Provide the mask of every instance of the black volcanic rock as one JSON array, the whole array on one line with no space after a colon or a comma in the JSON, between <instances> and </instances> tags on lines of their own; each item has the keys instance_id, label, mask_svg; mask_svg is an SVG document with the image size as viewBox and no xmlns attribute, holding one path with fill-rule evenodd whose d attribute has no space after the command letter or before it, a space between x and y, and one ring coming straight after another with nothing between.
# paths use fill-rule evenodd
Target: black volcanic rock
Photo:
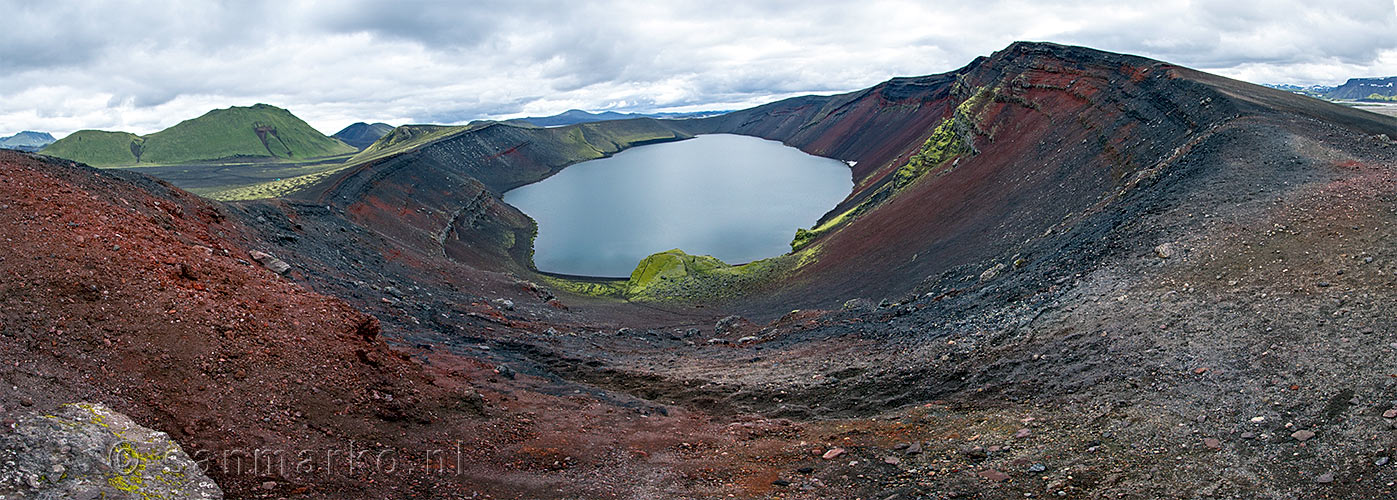
<instances>
[{"instance_id":1,"label":"black volcanic rock","mask_svg":"<svg viewBox=\"0 0 1397 500\"><path fill-rule=\"evenodd\" d=\"M383 123L376 123L370 124L363 122L359 122L348 126L331 136L361 150L362 150L393 130L393 126Z\"/></svg>"}]
</instances>

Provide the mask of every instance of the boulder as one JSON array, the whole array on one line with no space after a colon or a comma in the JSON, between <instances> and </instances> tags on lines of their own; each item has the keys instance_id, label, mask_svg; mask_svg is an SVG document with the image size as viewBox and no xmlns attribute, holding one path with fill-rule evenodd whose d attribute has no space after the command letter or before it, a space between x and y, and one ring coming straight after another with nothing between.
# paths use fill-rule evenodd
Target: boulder
<instances>
[{"instance_id":1,"label":"boulder","mask_svg":"<svg viewBox=\"0 0 1397 500\"><path fill-rule=\"evenodd\" d=\"M738 332L751 326L751 323L746 319L740 316L734 315L730 315L719 320L715 325L715 333L720 336L723 336Z\"/></svg>"},{"instance_id":2,"label":"boulder","mask_svg":"<svg viewBox=\"0 0 1397 500\"><path fill-rule=\"evenodd\" d=\"M99 404L77 403L62 406L55 414L22 416L0 436L0 498L53 499L148 499L153 498L220 499L224 496L219 488L183 450L164 433L142 427L126 416Z\"/></svg>"},{"instance_id":3,"label":"boulder","mask_svg":"<svg viewBox=\"0 0 1397 500\"><path fill-rule=\"evenodd\" d=\"M991 280L998 276L1003 271L1006 266L1002 263L997 263L997 264L985 270L979 277L982 282Z\"/></svg>"},{"instance_id":4,"label":"boulder","mask_svg":"<svg viewBox=\"0 0 1397 500\"><path fill-rule=\"evenodd\" d=\"M252 259L268 269L278 274L286 274L292 267L283 261L267 253L255 250L253 250L248 253Z\"/></svg>"},{"instance_id":5,"label":"boulder","mask_svg":"<svg viewBox=\"0 0 1397 500\"><path fill-rule=\"evenodd\" d=\"M873 309L874 307L870 300L861 298L855 298L847 301L843 304L843 309L847 311L865 311Z\"/></svg>"}]
</instances>

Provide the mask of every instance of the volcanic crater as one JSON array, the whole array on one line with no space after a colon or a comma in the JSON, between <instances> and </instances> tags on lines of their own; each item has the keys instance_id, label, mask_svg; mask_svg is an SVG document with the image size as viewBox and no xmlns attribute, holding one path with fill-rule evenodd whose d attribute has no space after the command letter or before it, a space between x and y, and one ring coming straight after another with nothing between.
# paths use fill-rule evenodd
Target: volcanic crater
<instances>
[{"instance_id":1,"label":"volcanic crater","mask_svg":"<svg viewBox=\"0 0 1397 500\"><path fill-rule=\"evenodd\" d=\"M0 337L0 408L7 412L95 400L168 434L198 460L230 498L928 498L1380 497L1393 495L1392 455L1397 319L1397 119L1139 57L1047 43L1019 42L946 74L896 79L848 94L799 97L712 117L676 120L643 118L548 127L493 122L444 134L406 126L379 140L405 146L326 176L277 199L213 202L137 173L96 169L42 155L0 151ZM674 251L651 256L626 280L540 274L532 263L533 220L501 199L501 193L631 147L719 133L756 136L852 164L854 191L794 242L792 253L739 266ZM227 457L248 449L310 454L306 467L248 467Z\"/></svg>"}]
</instances>

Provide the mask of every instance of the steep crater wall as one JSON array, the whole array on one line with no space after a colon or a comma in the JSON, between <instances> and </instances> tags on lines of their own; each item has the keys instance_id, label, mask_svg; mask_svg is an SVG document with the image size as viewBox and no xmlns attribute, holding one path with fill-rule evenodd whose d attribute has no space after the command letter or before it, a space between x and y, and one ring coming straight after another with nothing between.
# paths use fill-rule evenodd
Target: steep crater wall
<instances>
[{"instance_id":1,"label":"steep crater wall","mask_svg":"<svg viewBox=\"0 0 1397 500\"><path fill-rule=\"evenodd\" d=\"M294 198L342 208L353 221L382 232L412 248L443 254L468 265L485 269L528 272L534 228L529 217L501 201L500 195L509 189L543 179L572 164L609 155L637 145L685 139L692 136L665 122L650 118L549 128L503 124L493 124L455 134L386 158L377 159L339 173L296 194Z\"/></svg>"}]
</instances>

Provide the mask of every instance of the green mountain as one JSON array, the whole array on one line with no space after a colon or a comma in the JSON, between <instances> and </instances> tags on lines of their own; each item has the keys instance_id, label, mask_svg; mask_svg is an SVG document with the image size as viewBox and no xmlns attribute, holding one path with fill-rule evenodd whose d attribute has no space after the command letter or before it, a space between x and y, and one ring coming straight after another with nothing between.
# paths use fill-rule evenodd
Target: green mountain
<instances>
[{"instance_id":1,"label":"green mountain","mask_svg":"<svg viewBox=\"0 0 1397 500\"><path fill-rule=\"evenodd\" d=\"M96 166L127 165L136 163L133 151L139 147L141 138L131 133L94 130L80 130L42 149L41 153L72 160Z\"/></svg>"},{"instance_id":2,"label":"green mountain","mask_svg":"<svg viewBox=\"0 0 1397 500\"><path fill-rule=\"evenodd\" d=\"M166 165L228 159L297 160L354 153L356 148L324 135L286 110L265 104L214 110L161 131L144 136L120 132L84 131L77 132L43 149L42 153L100 166Z\"/></svg>"}]
</instances>

